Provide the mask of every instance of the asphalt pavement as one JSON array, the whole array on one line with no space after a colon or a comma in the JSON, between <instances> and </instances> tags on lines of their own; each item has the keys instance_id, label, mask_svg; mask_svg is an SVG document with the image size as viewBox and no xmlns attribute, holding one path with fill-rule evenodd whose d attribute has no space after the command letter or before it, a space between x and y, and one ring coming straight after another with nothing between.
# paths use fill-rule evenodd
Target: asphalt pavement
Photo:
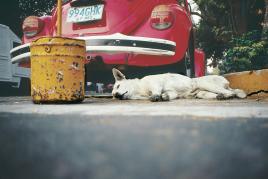
<instances>
[{"instance_id":1,"label":"asphalt pavement","mask_svg":"<svg viewBox=\"0 0 268 179\"><path fill-rule=\"evenodd\" d=\"M88 178L99 179L152 179L163 178L171 179L175 178L182 179L215 179L219 178L250 179L268 178L268 99L257 100L253 99L220 101L210 100L177 100L169 102L153 103L146 101L121 101L103 98L87 98L82 104L54 105L37 105L32 103L30 97L2 97L0 103L0 179L55 179L61 178L72 179Z\"/></svg>"}]
</instances>

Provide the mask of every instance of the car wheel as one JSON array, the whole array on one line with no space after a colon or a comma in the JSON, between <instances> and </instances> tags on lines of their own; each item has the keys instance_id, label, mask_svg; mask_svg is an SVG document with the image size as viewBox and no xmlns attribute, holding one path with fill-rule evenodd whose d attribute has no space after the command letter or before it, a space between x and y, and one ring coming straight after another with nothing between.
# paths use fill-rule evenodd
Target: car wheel
<instances>
[{"instance_id":1,"label":"car wheel","mask_svg":"<svg viewBox=\"0 0 268 179\"><path fill-rule=\"evenodd\" d=\"M194 78L195 76L195 72L194 55L194 43L192 35L191 36L191 37L189 41L188 49L187 49L184 57L185 69L185 74L189 77Z\"/></svg>"}]
</instances>

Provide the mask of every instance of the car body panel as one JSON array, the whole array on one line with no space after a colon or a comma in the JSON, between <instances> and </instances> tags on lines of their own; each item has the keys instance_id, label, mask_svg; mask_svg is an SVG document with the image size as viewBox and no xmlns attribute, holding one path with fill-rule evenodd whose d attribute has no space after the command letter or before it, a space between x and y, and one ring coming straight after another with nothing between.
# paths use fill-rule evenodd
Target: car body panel
<instances>
[{"instance_id":1,"label":"car body panel","mask_svg":"<svg viewBox=\"0 0 268 179\"><path fill-rule=\"evenodd\" d=\"M71 6L70 2L65 3L62 8L63 15L62 16L62 35L65 37L69 37L73 38L103 35L109 35L119 33L129 36L154 38L163 39L176 42L175 56L162 56L148 55L133 53L126 53L110 54L103 52L91 52L87 53L88 59L88 63L97 56L101 56L104 64L111 65L123 65L143 67L160 66L174 64L183 60L188 46L193 27L191 17L189 11L188 6L185 7L178 5L176 0L154 0L150 1L138 0L108 0L100 1L98 2L103 2L105 6L104 7L103 16L102 20L86 23L71 23L66 21L68 10ZM173 24L170 28L163 30L158 30L152 27L151 22L151 14L154 8L160 5L166 5L174 18ZM32 38L23 37L23 42L28 43L42 36L56 36L57 9L54 9L51 16L40 17L44 22L45 25L43 29L36 37ZM205 59L195 59L197 63L194 68L200 71L204 71L205 65L200 63ZM203 58L204 56L200 55L196 55L196 58Z\"/></svg>"}]
</instances>

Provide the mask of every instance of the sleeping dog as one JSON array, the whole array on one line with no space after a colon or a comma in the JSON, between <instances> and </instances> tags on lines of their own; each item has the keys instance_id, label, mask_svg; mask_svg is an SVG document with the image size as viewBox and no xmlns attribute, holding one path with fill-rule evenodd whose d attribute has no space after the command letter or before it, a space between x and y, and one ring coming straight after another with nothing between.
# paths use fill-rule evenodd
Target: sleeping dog
<instances>
[{"instance_id":1,"label":"sleeping dog","mask_svg":"<svg viewBox=\"0 0 268 179\"><path fill-rule=\"evenodd\" d=\"M196 78L191 78L179 74L165 73L167 74L151 75L147 76L141 79L126 79L125 75L118 70L114 68L112 71L115 79L115 83L113 89L112 94L115 98L123 100L126 99L148 99L154 102L159 101L167 101L175 99L184 98L190 98L213 99L227 99L235 97L240 98L246 98L246 94L243 90L237 89L232 89L229 87L229 83L225 78L221 76L213 75Z\"/></svg>"}]
</instances>

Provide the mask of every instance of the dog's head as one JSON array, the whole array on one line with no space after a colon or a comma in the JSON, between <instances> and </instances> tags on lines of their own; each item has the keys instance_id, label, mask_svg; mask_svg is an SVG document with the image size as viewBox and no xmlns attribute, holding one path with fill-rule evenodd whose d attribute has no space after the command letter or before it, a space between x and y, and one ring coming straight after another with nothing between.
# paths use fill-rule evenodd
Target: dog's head
<instances>
[{"instance_id":1,"label":"dog's head","mask_svg":"<svg viewBox=\"0 0 268 179\"><path fill-rule=\"evenodd\" d=\"M134 90L133 85L131 82L131 80L127 80L124 74L122 73L118 70L114 68L113 68L112 72L115 79L115 83L113 87L112 93L113 97L121 100L128 99L130 99L132 94Z\"/></svg>"}]
</instances>

